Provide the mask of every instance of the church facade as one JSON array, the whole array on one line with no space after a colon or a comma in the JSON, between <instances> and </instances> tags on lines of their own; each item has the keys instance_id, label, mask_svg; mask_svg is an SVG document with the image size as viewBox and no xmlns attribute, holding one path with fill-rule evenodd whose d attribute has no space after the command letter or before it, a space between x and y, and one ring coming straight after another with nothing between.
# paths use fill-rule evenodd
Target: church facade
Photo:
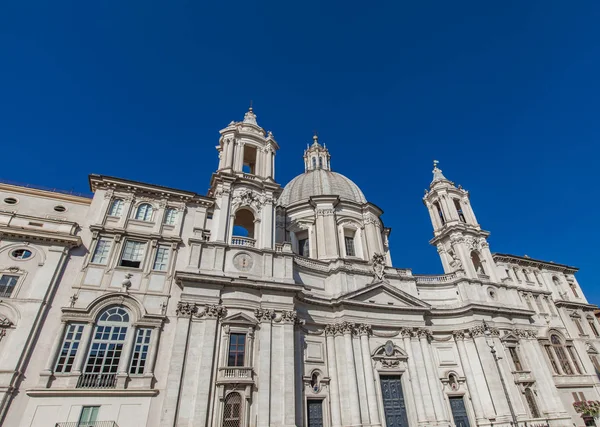
<instances>
[{"instance_id":1,"label":"church facade","mask_svg":"<svg viewBox=\"0 0 600 427\"><path fill-rule=\"evenodd\" d=\"M421 275L393 266L388 240L391 230L382 224L382 210L368 201L355 183L332 170L329 150L315 138L304 154L304 172L282 188L275 180L275 157L279 147L272 134L261 129L251 108L240 122L232 122L219 132L218 163L207 195L101 175L89 175L92 198L0 183L0 415L2 425L29 427L193 427L263 427L552 426L594 425L594 419L575 412L576 401L600 400L600 326L575 277L577 267L493 252L470 204L469 192L447 179L435 163L432 181L423 199L434 229L430 243L437 248L445 274Z\"/></svg>"}]
</instances>

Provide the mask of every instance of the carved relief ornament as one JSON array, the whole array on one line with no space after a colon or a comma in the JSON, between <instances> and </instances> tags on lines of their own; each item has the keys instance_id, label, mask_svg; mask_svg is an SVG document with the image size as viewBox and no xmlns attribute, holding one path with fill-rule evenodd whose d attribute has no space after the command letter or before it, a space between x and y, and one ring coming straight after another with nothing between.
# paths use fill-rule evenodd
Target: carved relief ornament
<instances>
[{"instance_id":1,"label":"carved relief ornament","mask_svg":"<svg viewBox=\"0 0 600 427\"><path fill-rule=\"evenodd\" d=\"M255 310L255 316L259 322L271 322L273 319L275 315L274 310L270 309L264 309L260 308Z\"/></svg>"}]
</instances>

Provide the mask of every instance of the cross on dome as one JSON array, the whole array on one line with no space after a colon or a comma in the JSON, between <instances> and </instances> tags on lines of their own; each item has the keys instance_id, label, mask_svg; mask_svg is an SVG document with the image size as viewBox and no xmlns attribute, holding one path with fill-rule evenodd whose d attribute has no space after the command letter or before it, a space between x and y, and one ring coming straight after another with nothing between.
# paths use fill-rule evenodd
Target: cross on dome
<instances>
[{"instance_id":1,"label":"cross on dome","mask_svg":"<svg viewBox=\"0 0 600 427\"><path fill-rule=\"evenodd\" d=\"M441 180L447 180L443 174L441 169L438 168L439 161L438 160L434 160L433 163L434 167L432 172L433 172L433 182Z\"/></svg>"}]
</instances>

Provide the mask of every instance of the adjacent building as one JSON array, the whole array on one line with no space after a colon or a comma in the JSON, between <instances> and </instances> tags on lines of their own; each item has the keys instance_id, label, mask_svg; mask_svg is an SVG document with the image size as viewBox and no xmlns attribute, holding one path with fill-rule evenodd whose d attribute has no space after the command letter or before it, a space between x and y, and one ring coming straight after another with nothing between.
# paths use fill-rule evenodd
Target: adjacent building
<instances>
[{"instance_id":1,"label":"adjacent building","mask_svg":"<svg viewBox=\"0 0 600 427\"><path fill-rule=\"evenodd\" d=\"M240 122L232 122L219 133L217 166L207 195L101 175L90 175L91 198L0 183L0 412L4 426L216 427L469 426L549 425L554 426L593 425L593 419L574 412L575 401L600 399L599 327L594 305L588 303L575 278L577 268L515 255L493 253L470 204L469 192L447 179L435 163L431 183L423 198L433 226L431 244L437 248L445 275L420 275L393 266L389 243L390 229L383 224L382 213L349 178L333 171L330 153L315 137L304 153L304 172L282 187L275 181L277 143L272 133L261 129L251 108Z\"/></svg>"}]
</instances>

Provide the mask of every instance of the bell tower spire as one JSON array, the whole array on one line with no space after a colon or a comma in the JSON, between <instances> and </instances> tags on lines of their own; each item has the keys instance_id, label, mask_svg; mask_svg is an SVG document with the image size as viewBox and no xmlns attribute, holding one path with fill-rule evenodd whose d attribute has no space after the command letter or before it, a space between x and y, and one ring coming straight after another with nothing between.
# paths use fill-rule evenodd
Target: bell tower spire
<instances>
[{"instance_id":1,"label":"bell tower spire","mask_svg":"<svg viewBox=\"0 0 600 427\"><path fill-rule=\"evenodd\" d=\"M219 154L219 168L213 175L209 192L216 200L211 229L211 240L222 242L232 245L256 247L262 249L274 249L274 201L282 189L275 181L275 154L279 147L271 131L266 132L259 124L251 103L241 122L233 121L225 128L220 131L221 137L216 148Z\"/></svg>"},{"instance_id":2,"label":"bell tower spire","mask_svg":"<svg viewBox=\"0 0 600 427\"><path fill-rule=\"evenodd\" d=\"M469 193L460 186L456 187L454 183L446 178L439 167L439 161L433 160L433 179L425 193L423 201L429 212L434 231L434 238L429 242L437 247L446 273L462 270L470 277L475 278L497 280L495 264L492 257L487 240L489 232L482 230L471 207Z\"/></svg>"}]
</instances>

